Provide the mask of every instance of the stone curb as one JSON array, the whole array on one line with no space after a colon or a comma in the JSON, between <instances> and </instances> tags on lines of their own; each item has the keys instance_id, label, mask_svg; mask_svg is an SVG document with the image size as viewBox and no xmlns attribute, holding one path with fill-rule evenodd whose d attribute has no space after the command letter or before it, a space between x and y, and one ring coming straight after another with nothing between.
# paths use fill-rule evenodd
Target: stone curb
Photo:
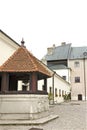
<instances>
[{"instance_id":1,"label":"stone curb","mask_svg":"<svg viewBox=\"0 0 87 130\"><path fill-rule=\"evenodd\" d=\"M0 120L0 125L33 125L31 124L36 125L43 124L48 122L54 119L59 118L59 116L57 115L49 115L49 116L35 120Z\"/></svg>"}]
</instances>

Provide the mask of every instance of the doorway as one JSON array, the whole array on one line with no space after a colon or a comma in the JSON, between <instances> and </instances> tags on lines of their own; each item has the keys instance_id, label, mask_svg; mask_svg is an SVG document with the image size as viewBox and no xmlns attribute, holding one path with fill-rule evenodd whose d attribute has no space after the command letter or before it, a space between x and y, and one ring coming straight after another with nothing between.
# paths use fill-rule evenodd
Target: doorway
<instances>
[{"instance_id":1,"label":"doorway","mask_svg":"<svg viewBox=\"0 0 87 130\"><path fill-rule=\"evenodd\" d=\"M82 100L82 94L78 94L78 100Z\"/></svg>"}]
</instances>

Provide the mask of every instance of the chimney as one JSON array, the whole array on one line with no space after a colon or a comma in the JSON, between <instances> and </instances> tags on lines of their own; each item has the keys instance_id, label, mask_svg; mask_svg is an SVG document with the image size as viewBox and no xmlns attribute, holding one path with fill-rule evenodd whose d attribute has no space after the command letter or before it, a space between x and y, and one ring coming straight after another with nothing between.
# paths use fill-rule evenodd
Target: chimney
<instances>
[{"instance_id":1,"label":"chimney","mask_svg":"<svg viewBox=\"0 0 87 130\"><path fill-rule=\"evenodd\" d=\"M53 46L54 49L56 47L54 43Z\"/></svg>"},{"instance_id":2,"label":"chimney","mask_svg":"<svg viewBox=\"0 0 87 130\"><path fill-rule=\"evenodd\" d=\"M53 47L49 47L48 49L47 47L47 54L50 55L53 53Z\"/></svg>"},{"instance_id":3,"label":"chimney","mask_svg":"<svg viewBox=\"0 0 87 130\"><path fill-rule=\"evenodd\" d=\"M66 45L66 42L62 42L61 45L61 46Z\"/></svg>"}]
</instances>

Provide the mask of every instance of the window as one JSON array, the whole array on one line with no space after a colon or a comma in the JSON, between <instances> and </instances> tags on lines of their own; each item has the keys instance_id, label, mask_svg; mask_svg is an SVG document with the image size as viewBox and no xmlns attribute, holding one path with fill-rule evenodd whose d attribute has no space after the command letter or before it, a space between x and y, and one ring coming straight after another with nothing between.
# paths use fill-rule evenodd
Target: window
<instances>
[{"instance_id":1,"label":"window","mask_svg":"<svg viewBox=\"0 0 87 130\"><path fill-rule=\"evenodd\" d=\"M77 67L81 66L80 65L80 64L77 60L75 63L74 61L74 66Z\"/></svg>"},{"instance_id":2,"label":"window","mask_svg":"<svg viewBox=\"0 0 87 130\"><path fill-rule=\"evenodd\" d=\"M66 76L62 76L64 80L66 80Z\"/></svg>"},{"instance_id":3,"label":"window","mask_svg":"<svg viewBox=\"0 0 87 130\"><path fill-rule=\"evenodd\" d=\"M66 96L66 92L65 90L65 94Z\"/></svg>"},{"instance_id":4,"label":"window","mask_svg":"<svg viewBox=\"0 0 87 130\"><path fill-rule=\"evenodd\" d=\"M80 77L75 77L75 83L79 83L80 81Z\"/></svg>"},{"instance_id":5,"label":"window","mask_svg":"<svg viewBox=\"0 0 87 130\"><path fill-rule=\"evenodd\" d=\"M57 88L55 88L55 97L59 96L57 94Z\"/></svg>"},{"instance_id":6,"label":"window","mask_svg":"<svg viewBox=\"0 0 87 130\"><path fill-rule=\"evenodd\" d=\"M61 89L59 89L59 97L61 97Z\"/></svg>"},{"instance_id":7,"label":"window","mask_svg":"<svg viewBox=\"0 0 87 130\"><path fill-rule=\"evenodd\" d=\"M64 96L64 90L62 90L62 96Z\"/></svg>"}]
</instances>

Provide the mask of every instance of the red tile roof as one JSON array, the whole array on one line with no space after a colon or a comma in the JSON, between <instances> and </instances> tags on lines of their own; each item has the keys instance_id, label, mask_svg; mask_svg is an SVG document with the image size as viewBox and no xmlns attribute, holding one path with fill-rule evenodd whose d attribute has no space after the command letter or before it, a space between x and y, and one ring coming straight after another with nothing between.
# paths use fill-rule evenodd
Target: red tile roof
<instances>
[{"instance_id":1,"label":"red tile roof","mask_svg":"<svg viewBox=\"0 0 87 130\"><path fill-rule=\"evenodd\" d=\"M40 61L35 57L24 47L19 47L11 57L0 67L0 72L40 72L48 76L51 76L52 74L52 72Z\"/></svg>"}]
</instances>

